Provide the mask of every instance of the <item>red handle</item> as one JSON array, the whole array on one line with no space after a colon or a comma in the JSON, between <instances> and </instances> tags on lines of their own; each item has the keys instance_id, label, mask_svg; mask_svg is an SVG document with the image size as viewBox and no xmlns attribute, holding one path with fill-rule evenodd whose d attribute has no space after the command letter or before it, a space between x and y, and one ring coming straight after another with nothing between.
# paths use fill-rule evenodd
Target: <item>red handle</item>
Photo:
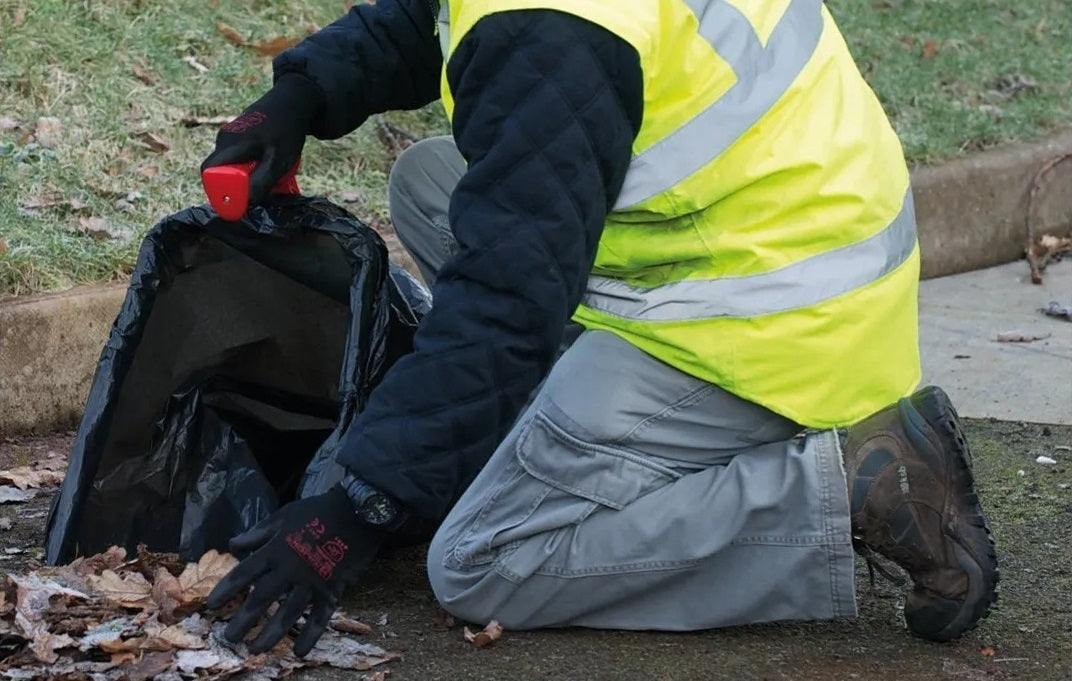
<instances>
[{"instance_id":1,"label":"red handle","mask_svg":"<svg viewBox=\"0 0 1072 681\"><path fill-rule=\"evenodd\" d=\"M211 206L222 219L229 221L239 221L245 214L249 204L249 176L257 165L256 160L243 163L224 165L207 168L201 173L203 186ZM275 194L300 195L296 177L301 162L300 158L270 191Z\"/></svg>"}]
</instances>

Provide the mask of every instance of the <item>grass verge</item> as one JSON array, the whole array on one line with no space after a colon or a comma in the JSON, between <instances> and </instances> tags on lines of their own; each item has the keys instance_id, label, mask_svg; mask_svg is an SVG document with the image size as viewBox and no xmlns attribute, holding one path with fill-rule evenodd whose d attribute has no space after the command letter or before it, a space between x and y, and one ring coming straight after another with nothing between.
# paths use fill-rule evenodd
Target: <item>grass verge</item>
<instances>
[{"instance_id":1,"label":"grass verge","mask_svg":"<svg viewBox=\"0 0 1072 681\"><path fill-rule=\"evenodd\" d=\"M259 3L121 0L75 3L56 0L7 0L0 8L0 295L60 290L76 284L121 279L130 271L141 235L162 216L203 200L197 174L199 163L213 146L214 125L189 126L185 121L234 116L270 85L270 60L253 49L281 38L296 39L336 18L343 2L265 0ZM1072 17L1063 0L1029 0L1012 4L991 0L875 0L864 3L830 0L829 4L864 72L890 113L911 161L930 162L1008 141L1036 138L1072 120L1068 64L1072 62ZM343 140L325 143L309 140L300 182L307 193L327 194L373 224L387 225L384 188L394 151L377 133L379 121L389 121L419 137L448 130L436 103L420 111L380 116ZM220 22L234 29L230 38L219 28Z\"/></svg>"}]
</instances>

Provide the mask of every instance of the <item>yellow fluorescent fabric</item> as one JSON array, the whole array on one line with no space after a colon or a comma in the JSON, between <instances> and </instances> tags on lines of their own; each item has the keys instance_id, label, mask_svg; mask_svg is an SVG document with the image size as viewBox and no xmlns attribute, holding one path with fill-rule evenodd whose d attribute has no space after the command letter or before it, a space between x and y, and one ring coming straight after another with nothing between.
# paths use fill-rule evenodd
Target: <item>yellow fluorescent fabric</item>
<instances>
[{"instance_id":1,"label":"yellow fluorescent fabric","mask_svg":"<svg viewBox=\"0 0 1072 681\"><path fill-rule=\"evenodd\" d=\"M615 32L639 52L644 80L644 116L623 190L607 222L585 299L574 317L585 326L614 332L669 364L814 428L851 424L912 391L920 379L916 300L919 260L907 167L898 141L879 104L854 65L836 25L818 0L449 0L440 20L446 57L482 16L506 10L545 8L575 14ZM454 105L443 70L444 104L450 116Z\"/></svg>"}]
</instances>

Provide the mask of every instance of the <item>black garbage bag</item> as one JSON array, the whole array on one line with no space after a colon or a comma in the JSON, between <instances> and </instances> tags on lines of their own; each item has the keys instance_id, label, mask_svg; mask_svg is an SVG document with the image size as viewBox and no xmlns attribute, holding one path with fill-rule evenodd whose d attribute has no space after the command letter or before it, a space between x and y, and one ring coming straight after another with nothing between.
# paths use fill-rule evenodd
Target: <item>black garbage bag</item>
<instances>
[{"instance_id":1,"label":"black garbage bag","mask_svg":"<svg viewBox=\"0 0 1072 681\"><path fill-rule=\"evenodd\" d=\"M412 348L413 334L431 299L418 281L388 261L386 247L377 234L346 211L321 198L279 196L249 212L241 222L223 222L207 207L193 207L161 220L146 236L123 304L98 363L65 478L47 521L46 562L56 565L118 545L134 551L140 543L155 551L178 552L191 561L210 548L225 549L229 540L293 498L321 492L340 478L342 470L333 460L348 427L389 365Z\"/></svg>"}]
</instances>

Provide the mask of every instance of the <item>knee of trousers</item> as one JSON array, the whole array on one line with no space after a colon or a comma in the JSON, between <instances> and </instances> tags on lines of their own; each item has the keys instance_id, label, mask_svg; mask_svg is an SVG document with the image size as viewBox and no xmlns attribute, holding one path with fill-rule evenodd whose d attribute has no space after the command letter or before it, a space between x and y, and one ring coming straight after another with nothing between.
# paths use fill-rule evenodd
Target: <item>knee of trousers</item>
<instances>
[{"instance_id":1,"label":"knee of trousers","mask_svg":"<svg viewBox=\"0 0 1072 681\"><path fill-rule=\"evenodd\" d=\"M451 534L440 529L430 543L427 561L427 574L432 591L443 609L458 619L475 623L485 623L497 618L504 626L502 609L506 596L514 592L515 586L497 574L492 563L462 568L452 566L448 558Z\"/></svg>"},{"instance_id":2,"label":"knee of trousers","mask_svg":"<svg viewBox=\"0 0 1072 681\"><path fill-rule=\"evenodd\" d=\"M409 221L397 219L397 211L404 208L426 215L447 209L451 192L459 174L458 163L464 167L464 163L452 140L447 137L438 137L420 141L404 150L395 161L388 178L388 200L396 231L404 232L414 226Z\"/></svg>"}]
</instances>

